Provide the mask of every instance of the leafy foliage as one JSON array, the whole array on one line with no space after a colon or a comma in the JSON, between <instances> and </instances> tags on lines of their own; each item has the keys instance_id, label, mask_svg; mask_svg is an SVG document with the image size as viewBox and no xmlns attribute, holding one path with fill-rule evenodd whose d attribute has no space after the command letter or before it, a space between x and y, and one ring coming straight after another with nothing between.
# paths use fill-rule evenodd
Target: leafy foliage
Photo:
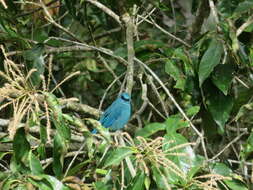
<instances>
[{"instance_id":1,"label":"leafy foliage","mask_svg":"<svg viewBox=\"0 0 253 190\"><path fill-rule=\"evenodd\" d=\"M232 190L251 189L253 181L252 162L253 145L252 116L252 68L253 64L252 33L253 29L252 14L253 4L251 0L238 0L150 1L135 1L55 0L11 1L1 0L0 5L0 38L1 42L0 65L0 189L6 190L15 189L71 190L76 189L88 190L92 189L107 190L111 189L142 190L165 189L209 190L228 189ZM110 132L97 121L101 113L123 89L131 94L133 112L132 117L124 131ZM90 131L96 128L100 134L93 135Z\"/></svg>"}]
</instances>

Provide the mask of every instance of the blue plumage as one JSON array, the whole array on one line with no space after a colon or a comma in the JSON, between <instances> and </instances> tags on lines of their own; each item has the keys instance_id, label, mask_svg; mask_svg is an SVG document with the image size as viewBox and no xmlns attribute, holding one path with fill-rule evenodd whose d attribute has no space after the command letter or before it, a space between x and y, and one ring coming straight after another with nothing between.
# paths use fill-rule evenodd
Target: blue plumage
<instances>
[{"instance_id":1,"label":"blue plumage","mask_svg":"<svg viewBox=\"0 0 253 190\"><path fill-rule=\"evenodd\" d=\"M107 108L99 120L102 125L106 128L108 128L114 131L121 129L126 125L130 117L131 113L131 107L130 100L131 102L130 96L127 92L123 93ZM94 134L98 131L95 129L91 132Z\"/></svg>"}]
</instances>

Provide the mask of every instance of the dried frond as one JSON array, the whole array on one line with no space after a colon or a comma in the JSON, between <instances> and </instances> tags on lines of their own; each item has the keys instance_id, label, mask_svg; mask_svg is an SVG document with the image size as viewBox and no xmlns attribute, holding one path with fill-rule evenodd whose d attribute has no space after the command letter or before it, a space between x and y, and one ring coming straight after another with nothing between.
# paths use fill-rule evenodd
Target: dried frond
<instances>
[{"instance_id":1,"label":"dried frond","mask_svg":"<svg viewBox=\"0 0 253 190\"><path fill-rule=\"evenodd\" d=\"M191 184L197 185L200 188L206 190L219 190L220 188L218 186L218 182L222 183L222 180L231 180L231 177L226 177L219 174L208 174L204 175L195 177ZM204 181L203 183L203 179L205 179L208 181ZM201 180L201 181L199 180L200 178Z\"/></svg>"},{"instance_id":2,"label":"dried frond","mask_svg":"<svg viewBox=\"0 0 253 190\"><path fill-rule=\"evenodd\" d=\"M27 82L33 73L37 71L37 69L31 69L28 73L25 79L25 82Z\"/></svg>"},{"instance_id":3,"label":"dried frond","mask_svg":"<svg viewBox=\"0 0 253 190\"><path fill-rule=\"evenodd\" d=\"M138 149L138 154L136 155L137 161L140 165L140 167L146 170L146 166L149 163L156 165L157 168L161 167L165 167L169 169L170 171L179 176L184 178L186 177L184 172L173 162L167 157L168 155L173 156L187 156L187 154L183 153L172 152L164 151L163 150L164 145L169 143L173 143L174 141L167 142L166 143L164 138L163 137L159 137L155 139L146 140L146 139L140 136L136 137L140 143L136 147L137 151ZM177 145L171 148L169 151L176 150L176 149L191 145L193 143L184 143L186 144Z\"/></svg>"},{"instance_id":4,"label":"dried frond","mask_svg":"<svg viewBox=\"0 0 253 190\"><path fill-rule=\"evenodd\" d=\"M71 74L65 78L58 84L57 84L51 92L52 93L53 92L58 88L65 82L69 79L76 75L79 75L80 73L80 71L78 71L76 72Z\"/></svg>"}]
</instances>

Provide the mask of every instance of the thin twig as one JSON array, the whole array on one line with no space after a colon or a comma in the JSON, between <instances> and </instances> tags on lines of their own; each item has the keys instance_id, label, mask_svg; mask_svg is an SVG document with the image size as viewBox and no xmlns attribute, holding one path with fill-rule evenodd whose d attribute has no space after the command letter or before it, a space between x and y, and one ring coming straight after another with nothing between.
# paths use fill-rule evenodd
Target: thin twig
<instances>
[{"instance_id":1,"label":"thin twig","mask_svg":"<svg viewBox=\"0 0 253 190\"><path fill-rule=\"evenodd\" d=\"M104 100L108 92L117 80L118 80L123 76L124 76L125 73L122 74L116 78L115 78L113 82L111 82L111 83L107 88L104 93L102 98L100 102L98 110L100 111L102 107Z\"/></svg>"},{"instance_id":2,"label":"thin twig","mask_svg":"<svg viewBox=\"0 0 253 190\"><path fill-rule=\"evenodd\" d=\"M167 118L169 115L164 102L161 97L153 81L153 78L149 75L147 75L147 78L152 88L159 100L161 104L163 109L166 116Z\"/></svg>"},{"instance_id":3,"label":"thin twig","mask_svg":"<svg viewBox=\"0 0 253 190\"><path fill-rule=\"evenodd\" d=\"M189 123L191 127L197 134L201 139L201 142L202 146L206 159L208 159L208 158L204 141L203 134L200 133L188 117L184 112L183 110L176 101L172 95L169 90L163 83L157 75L145 64L141 61L139 59L135 58L134 60L144 67L154 78L162 87L171 100L177 108L182 115Z\"/></svg>"},{"instance_id":4,"label":"thin twig","mask_svg":"<svg viewBox=\"0 0 253 190\"><path fill-rule=\"evenodd\" d=\"M186 42L172 34L167 31L160 26L156 23L154 21L151 17L150 20L147 19L139 15L138 16L142 18L148 23L153 24L153 25L164 33L171 37L172 38L173 38L184 45L188 47L191 47L191 45L190 45Z\"/></svg>"},{"instance_id":5,"label":"thin twig","mask_svg":"<svg viewBox=\"0 0 253 190\"><path fill-rule=\"evenodd\" d=\"M122 24L120 20L120 17L110 9L98 1L92 0L86 0L86 2L88 2L94 5L103 11L110 16L121 26Z\"/></svg>"},{"instance_id":6,"label":"thin twig","mask_svg":"<svg viewBox=\"0 0 253 190\"><path fill-rule=\"evenodd\" d=\"M217 154L207 161L212 161L218 157L228 148L234 143L240 139L243 135L247 134L247 132L244 132L242 133L234 139L229 143Z\"/></svg>"},{"instance_id":7,"label":"thin twig","mask_svg":"<svg viewBox=\"0 0 253 190\"><path fill-rule=\"evenodd\" d=\"M250 16L247 21L238 28L236 32L236 36L238 37L247 27L253 23L253 16Z\"/></svg>"},{"instance_id":8,"label":"thin twig","mask_svg":"<svg viewBox=\"0 0 253 190\"><path fill-rule=\"evenodd\" d=\"M69 164L67 170L66 170L63 178L65 178L67 175L69 170L72 166L76 158L80 153L81 151L84 147L86 143L85 141L81 147L80 147L78 151L77 150L73 158Z\"/></svg>"},{"instance_id":9,"label":"thin twig","mask_svg":"<svg viewBox=\"0 0 253 190\"><path fill-rule=\"evenodd\" d=\"M240 77L235 76L235 79L241 84L245 87L249 89L250 87L239 78Z\"/></svg>"},{"instance_id":10,"label":"thin twig","mask_svg":"<svg viewBox=\"0 0 253 190\"><path fill-rule=\"evenodd\" d=\"M79 42L81 42L81 40L80 40L71 32L56 22L55 21L52 17L48 10L47 9L47 8L43 2L44 1L40 0L41 7L42 7L46 16L45 15L46 20L47 20L55 26L70 36L75 40Z\"/></svg>"}]
</instances>

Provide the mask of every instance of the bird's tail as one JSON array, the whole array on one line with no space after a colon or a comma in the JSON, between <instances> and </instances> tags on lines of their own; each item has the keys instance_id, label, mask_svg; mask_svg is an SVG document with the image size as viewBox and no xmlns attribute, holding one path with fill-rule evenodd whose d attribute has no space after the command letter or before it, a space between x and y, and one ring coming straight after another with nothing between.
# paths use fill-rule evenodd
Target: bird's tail
<instances>
[{"instance_id":1,"label":"bird's tail","mask_svg":"<svg viewBox=\"0 0 253 190\"><path fill-rule=\"evenodd\" d=\"M97 132L96 128L95 130L94 128L91 133L94 134L98 133Z\"/></svg>"}]
</instances>

